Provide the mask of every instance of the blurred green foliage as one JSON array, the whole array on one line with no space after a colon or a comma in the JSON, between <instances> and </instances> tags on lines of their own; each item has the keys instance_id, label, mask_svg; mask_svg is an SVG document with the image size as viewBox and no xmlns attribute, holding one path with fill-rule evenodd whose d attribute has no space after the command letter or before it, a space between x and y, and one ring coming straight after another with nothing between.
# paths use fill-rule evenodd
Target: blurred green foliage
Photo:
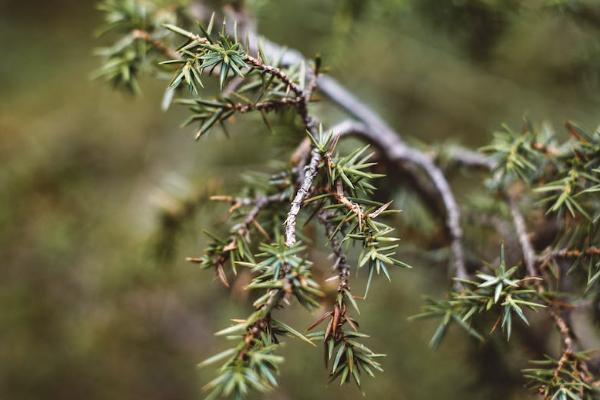
<instances>
[{"instance_id":1,"label":"blurred green foliage","mask_svg":"<svg viewBox=\"0 0 600 400\"><path fill-rule=\"evenodd\" d=\"M266 134L257 120L237 125L230 141L217 135L194 145L191 130L177 130L180 112L158 113L162 85L146 85L143 98L135 102L87 79L96 64L91 51L97 45L90 33L100 20L92 1L60 0L36 3L10 1L0 4L0 43L4 53L0 68L0 159L0 256L3 264L0 273L0 399L191 399L200 395L198 380L195 362L219 350L211 332L227 324L226 316L247 314L250 307L240 292L235 303L204 272L184 262L184 256L199 254L204 245L199 226L222 227L227 212L223 206L203 206L188 216L169 257L155 258L161 224L182 210L183 200L204 191L216 195L221 180L235 185L248 166L264 171L270 159L282 158L286 131ZM598 44L599 8L595 1L361 0L248 0L255 9L262 34L310 55L321 53L330 72L367 100L410 140L430 142L458 141L476 147L489 141L489 133L503 122L516 125L523 115L558 125L571 118L592 129L598 121L600 56ZM384 332L371 341L374 348L389 348L384 371L375 382L365 382L365 389L372 398L417 399L518 399L525 395L517 369L499 363L491 374L488 362L507 350L501 339L484 345L476 357L464 340L450 333L450 345L433 354L426 348L433 325L410 324L405 318L418 310L420 292L433 294L446 283L440 259L414 254L407 245L403 254L416 268L371 294L362 323L370 331ZM333 385L323 390L325 376L314 365L320 361L318 352L306 352L302 344L291 342L284 351L291 361L282 372L282 387L268 397L274 399L362 398L359 392ZM399 192L395 207L414 210L414 199ZM408 214L395 220L407 228L404 235L419 235ZM509 353L508 362L523 366L523 355ZM464 201L470 191L455 190Z\"/></svg>"}]
</instances>

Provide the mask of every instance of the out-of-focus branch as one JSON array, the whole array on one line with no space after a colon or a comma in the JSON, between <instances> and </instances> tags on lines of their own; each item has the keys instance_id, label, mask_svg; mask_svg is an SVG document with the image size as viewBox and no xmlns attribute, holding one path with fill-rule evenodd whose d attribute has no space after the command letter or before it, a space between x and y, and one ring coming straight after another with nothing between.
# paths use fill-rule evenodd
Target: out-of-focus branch
<instances>
[{"instance_id":1,"label":"out-of-focus branch","mask_svg":"<svg viewBox=\"0 0 600 400\"><path fill-rule=\"evenodd\" d=\"M536 258L535 251L530 241L525 222L525 220L520 210L516 200L512 195L507 195L507 201L509 206L515 229L517 233L518 239L522 252L526 268L529 276L537 276L536 266L535 268Z\"/></svg>"},{"instance_id":2,"label":"out-of-focus branch","mask_svg":"<svg viewBox=\"0 0 600 400\"><path fill-rule=\"evenodd\" d=\"M148 31L138 29L132 30L132 36L137 39L143 40L165 56L170 59L177 60L181 58L179 54L175 49L171 48L161 41L153 37Z\"/></svg>"},{"instance_id":3,"label":"out-of-focus branch","mask_svg":"<svg viewBox=\"0 0 600 400\"><path fill-rule=\"evenodd\" d=\"M297 107L300 101L296 98L285 98L280 100L274 101L262 101L251 104L239 103L230 103L223 108L227 109L234 110L240 113L246 113L256 111L270 111L283 109L287 107Z\"/></svg>"},{"instance_id":4,"label":"out-of-focus branch","mask_svg":"<svg viewBox=\"0 0 600 400\"><path fill-rule=\"evenodd\" d=\"M550 252L548 254L541 256L542 259L551 258L572 258L587 257L596 256L600 255L600 247L593 246L583 249L563 249Z\"/></svg>"},{"instance_id":5,"label":"out-of-focus branch","mask_svg":"<svg viewBox=\"0 0 600 400\"><path fill-rule=\"evenodd\" d=\"M492 170L495 166L495 162L484 154L456 145L451 145L446 149L444 151L444 157L451 163L463 167L473 169L480 169L485 171ZM442 156L439 153L432 158L437 161L438 156Z\"/></svg>"},{"instance_id":6,"label":"out-of-focus branch","mask_svg":"<svg viewBox=\"0 0 600 400\"><path fill-rule=\"evenodd\" d=\"M575 353L575 348L576 336L569 322L568 314L570 310L562 310L555 303L551 302L548 306L548 311L558 330L562 341L562 352L557 365L553 373L555 379L557 379L565 367L566 363L570 361ZM539 276L536 265L537 257L534 249L530 241L524 218L514 197L508 194L507 200L511 213L522 251L527 270L530 276ZM583 380L586 381L591 377L586 361L580 360L574 365L577 365L577 373L580 374ZM538 292L543 293L545 289L543 285L543 280L535 280L533 282ZM565 313L566 317L560 314Z\"/></svg>"}]
</instances>

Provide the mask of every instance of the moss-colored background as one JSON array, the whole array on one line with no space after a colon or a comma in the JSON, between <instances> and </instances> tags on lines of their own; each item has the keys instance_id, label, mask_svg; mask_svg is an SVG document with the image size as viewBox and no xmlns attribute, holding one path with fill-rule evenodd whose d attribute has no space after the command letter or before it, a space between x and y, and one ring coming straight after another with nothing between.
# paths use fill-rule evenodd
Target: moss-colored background
<instances>
[{"instance_id":1,"label":"moss-colored background","mask_svg":"<svg viewBox=\"0 0 600 400\"><path fill-rule=\"evenodd\" d=\"M271 137L253 119L238 122L229 141L217 133L195 144L191 131L178 129L183 111L159 112L161 84L146 81L143 98L132 99L88 78L98 61L91 54L97 43L92 32L101 20L91 1L59 0L45 2L0 1L0 353L0 399L177 400L200 398L200 388L213 375L211 370L197 370L195 364L223 346L211 333L227 325L228 318L246 315L250 306L239 294L231 299L210 274L184 262L184 256L200 254L205 242L200 228L223 225L226 207L205 205L185 224L172 257L155 257L162 212L178 208L178 200L215 187L235 187L241 173L250 169L265 170L268 159L284 159L279 139ZM504 122L518 127L524 115L559 126L569 118L592 130L598 121L600 54L594 20L564 12L529 12L541 1L526 1L518 12L511 1L371 0L259 0L253 2L261 31L274 40L309 54L321 53L331 73L361 96L410 140L431 143L457 142L476 147L488 142L491 132ZM373 399L516 399L524 396L519 373L526 355L512 353L499 365L494 354L507 352L501 340L478 349L461 336L452 334L440 351L433 352L426 347L433 324L407 322L407 317L417 312L424 293L440 293L446 286L445 261L431 262L407 252L403 257L414 261L415 270L395 272L392 285L378 280L361 314L362 329L373 334L371 348L387 353L385 372L373 380L365 379L364 391ZM288 359L282 370L281 388L263 398L272 399L363 398L356 388L328 385L320 351L288 339L284 352ZM301 329L315 317L294 306L289 316ZM396 197L406 215L397 219L399 225L411 223L410 201ZM459 197L469 189L459 179L456 191ZM325 117L335 121L337 113Z\"/></svg>"}]
</instances>

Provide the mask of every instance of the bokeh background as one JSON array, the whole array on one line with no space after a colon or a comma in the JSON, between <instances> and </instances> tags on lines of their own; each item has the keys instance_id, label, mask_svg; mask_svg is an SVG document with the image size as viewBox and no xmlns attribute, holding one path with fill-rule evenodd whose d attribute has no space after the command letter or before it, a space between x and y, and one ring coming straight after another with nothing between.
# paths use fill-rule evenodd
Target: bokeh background
<instances>
[{"instance_id":1,"label":"bokeh background","mask_svg":"<svg viewBox=\"0 0 600 400\"><path fill-rule=\"evenodd\" d=\"M174 400L199 398L213 371L196 369L197 363L224 345L211 333L227 325L229 318L246 315L251 307L242 290L224 291L211 274L185 262L184 257L200 255L205 243L201 228L225 231L226 208L200 201L213 193L233 193L247 170L267 171L270 160L285 159L284 129L270 135L252 117L238 122L231 140L217 134L195 143L190 130L177 128L185 113L175 108L167 113L159 112L163 83L146 81L142 98L128 97L88 78L99 62L91 53L99 44L93 33L101 18L93 1L73 0L33 1L0 1L0 385L0 399ZM276 41L310 55L320 53L332 74L368 102L410 141L440 146L454 141L475 148L484 144L503 122L518 128L524 116L560 127L568 118L591 130L598 122L600 63L600 9L596 1L574 1L555 8L542 6L555 2L528 0L249 0L261 32ZM414 270L395 272L392 285L379 280L361 314L362 329L373 334L370 346L389 355L384 361L385 373L364 383L365 392L373 399L519 399L527 396L519 372L527 355L511 354L498 364L496 354L508 352L502 339L478 348L459 335L450 334L449 340L435 353L426 346L434 325L407 321L407 317L418 312L422 294L440 294L447 286L444 249L424 256L407 245L402 256L414 264ZM320 352L290 338L283 352L288 359L282 370L281 387L263 398L286 399L363 398L354 387L328 386ZM409 226L420 211L415 199L401 190L392 194L405 213L396 223ZM287 317L303 328L314 317L293 306ZM454 183L460 200L468 193L469 179L456 179ZM333 121L339 116L322 106L325 118ZM430 229L421 222L412 233Z\"/></svg>"}]
</instances>

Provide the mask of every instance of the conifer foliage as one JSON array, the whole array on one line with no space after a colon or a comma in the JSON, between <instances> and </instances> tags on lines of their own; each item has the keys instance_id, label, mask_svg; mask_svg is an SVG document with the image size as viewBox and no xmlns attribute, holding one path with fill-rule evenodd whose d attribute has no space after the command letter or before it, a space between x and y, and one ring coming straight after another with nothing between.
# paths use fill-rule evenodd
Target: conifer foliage
<instances>
[{"instance_id":1,"label":"conifer foliage","mask_svg":"<svg viewBox=\"0 0 600 400\"><path fill-rule=\"evenodd\" d=\"M113 39L113 44L97 51L103 62L95 76L122 90L138 94L142 74L165 80L164 110L173 103L186 107L190 113L183 125L194 125L197 139L218 130L227 134L231 118L252 112L261 116L268 131L270 113L293 112L302 133L287 166L246 187L243 196L217 195L212 200L229 203L233 222L227 236L209 234L210 242L203 255L188 260L214 273L226 287L242 268L253 276L246 289L256 294L252 312L216 333L228 340L226 349L200 363L201 367L216 366L216 377L205 385L208 397L243 399L251 390L266 391L277 385L278 371L284 360L277 352L283 337L294 337L311 346L322 343L327 373L332 381L360 385L363 378L382 370L382 356L365 345L368 336L359 328L359 299L366 298L373 279L384 275L389 280L395 267L411 267L396 256L399 240L387 217L396 212L389 203L374 199L378 178L374 153L399 168L410 162L430 178L444 206L455 277L451 292L442 300L429 299L417 318L437 318L440 322L431 340L432 347L439 347L452 324L480 342L488 338L484 331L502 331L507 341L512 339L515 324L529 325L532 313L545 314L554 322L562 342L558 358L548 357L522 369L532 388L546 399L598 399L598 377L589 363L596 356L581 347L568 313L579 304L592 304L591 310L598 309L600 275L600 131L589 133L570 123L566 126L570 139L561 142L553 129L538 129L528 122L520 133L506 127L478 154L465 149L441 155L465 168L485 171L488 199L508 211L499 215L513 223L521 255L519 262L509 265L502 242L498 240L496 260L475 260L476 269L465 265L459 212L440 162L401 141L384 141L385 124L373 123L369 112L353 114L360 122L347 122L334 127L323 127L310 105L320 87L321 60L286 59L284 51L274 51L274 44L263 42L246 27L238 29L238 21L216 13L200 22L189 2L158 0L104 0L99 5L106 19L99 35ZM309 251L316 243L303 235L305 226L314 226L327 243L338 293L331 305L326 305L320 283L313 274ZM307 329L291 326L280 320L286 306L295 300L308 310L320 310L318 318ZM534 216L556 231L551 240L535 242L528 224ZM350 133L372 143L345 153L337 144ZM367 277L364 295L350 288L353 269L364 270ZM219 85L216 95L204 86L213 79Z\"/></svg>"}]
</instances>

